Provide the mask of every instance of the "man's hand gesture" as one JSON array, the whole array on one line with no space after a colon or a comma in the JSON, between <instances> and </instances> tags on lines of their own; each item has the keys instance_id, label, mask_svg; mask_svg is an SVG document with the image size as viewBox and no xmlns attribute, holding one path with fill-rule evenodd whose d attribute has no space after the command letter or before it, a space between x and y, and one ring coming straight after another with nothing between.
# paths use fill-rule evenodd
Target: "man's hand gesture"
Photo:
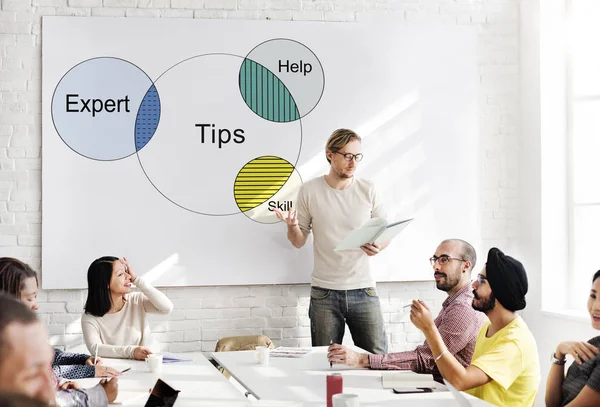
<instances>
[{"instance_id":1,"label":"man's hand gesture","mask_svg":"<svg viewBox=\"0 0 600 407\"><path fill-rule=\"evenodd\" d=\"M276 208L275 207L274 212L278 219L286 223L288 227L293 227L298 225L297 217L297 213L296 210L290 211L289 210L287 216L280 210Z\"/></svg>"}]
</instances>

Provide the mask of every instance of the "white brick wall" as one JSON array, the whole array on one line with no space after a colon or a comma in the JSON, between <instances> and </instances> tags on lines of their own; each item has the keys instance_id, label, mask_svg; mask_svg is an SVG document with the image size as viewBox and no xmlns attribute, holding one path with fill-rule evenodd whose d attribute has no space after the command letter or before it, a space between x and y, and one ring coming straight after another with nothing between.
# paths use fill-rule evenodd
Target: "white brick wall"
<instances>
[{"instance_id":1,"label":"white brick wall","mask_svg":"<svg viewBox=\"0 0 600 407\"><path fill-rule=\"evenodd\" d=\"M479 31L478 54L480 81L480 154L480 168L483 250L495 244L510 251L516 242L518 227L517 213L519 164L519 0L0 0L0 256L16 256L40 270L41 244L41 37L41 16L49 15L104 16L162 18L211 18L346 21L391 21L398 24L475 25ZM152 330L169 351L210 351L221 336L265 333L280 345L309 345L308 286L261 286L257 287L211 287L169 288L165 290L176 306L172 315L152 318ZM378 285L392 351L410 349L423 340L422 336L410 323L400 306L415 298L423 298L439 310L444 297L429 283L387 283ZM66 347L82 344L79 317L87 292L78 290L57 290L40 292L40 316L47 325L54 345Z\"/></svg>"}]
</instances>

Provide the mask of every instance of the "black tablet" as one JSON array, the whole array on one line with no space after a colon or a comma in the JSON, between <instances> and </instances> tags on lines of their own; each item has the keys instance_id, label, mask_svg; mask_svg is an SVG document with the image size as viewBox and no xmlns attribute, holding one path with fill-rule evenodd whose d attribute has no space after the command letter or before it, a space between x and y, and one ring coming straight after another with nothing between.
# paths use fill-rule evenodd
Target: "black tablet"
<instances>
[{"instance_id":1,"label":"black tablet","mask_svg":"<svg viewBox=\"0 0 600 407\"><path fill-rule=\"evenodd\" d=\"M173 407L178 396L179 390L176 390L169 385L165 382L160 379L158 379L144 407Z\"/></svg>"}]
</instances>

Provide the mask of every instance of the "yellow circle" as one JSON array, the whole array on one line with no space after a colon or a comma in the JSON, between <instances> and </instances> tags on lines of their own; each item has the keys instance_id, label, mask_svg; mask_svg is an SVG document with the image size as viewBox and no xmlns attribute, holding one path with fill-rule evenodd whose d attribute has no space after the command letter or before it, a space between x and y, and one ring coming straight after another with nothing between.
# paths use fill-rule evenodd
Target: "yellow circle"
<instances>
[{"instance_id":1,"label":"yellow circle","mask_svg":"<svg viewBox=\"0 0 600 407\"><path fill-rule=\"evenodd\" d=\"M240 171L235 179L234 188L234 195L236 203L242 212L252 210L268 200L280 190L285 184L295 169L290 163L283 159L275 156L261 156L247 163Z\"/></svg>"}]
</instances>

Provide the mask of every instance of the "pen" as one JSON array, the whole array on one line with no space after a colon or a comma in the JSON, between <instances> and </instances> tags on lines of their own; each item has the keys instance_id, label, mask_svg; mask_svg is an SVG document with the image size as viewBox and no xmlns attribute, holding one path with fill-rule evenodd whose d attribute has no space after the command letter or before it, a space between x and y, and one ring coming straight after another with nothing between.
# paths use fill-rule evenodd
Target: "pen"
<instances>
[{"instance_id":1,"label":"pen","mask_svg":"<svg viewBox=\"0 0 600 407\"><path fill-rule=\"evenodd\" d=\"M402 306L403 309L405 309L412 306L412 303ZM417 300L419 303L426 307L428 306L421 300Z\"/></svg>"},{"instance_id":2,"label":"pen","mask_svg":"<svg viewBox=\"0 0 600 407\"><path fill-rule=\"evenodd\" d=\"M330 360L330 368L332 368L332 363ZM330 339L330 346L333 342L332 339L331 341Z\"/></svg>"},{"instance_id":3,"label":"pen","mask_svg":"<svg viewBox=\"0 0 600 407\"><path fill-rule=\"evenodd\" d=\"M121 371L121 373L124 373L130 370L132 368L130 367L127 368Z\"/></svg>"},{"instance_id":4,"label":"pen","mask_svg":"<svg viewBox=\"0 0 600 407\"><path fill-rule=\"evenodd\" d=\"M97 343L96 342L96 347L94 361L94 365L95 367L97 363L98 349L99 344Z\"/></svg>"}]
</instances>

